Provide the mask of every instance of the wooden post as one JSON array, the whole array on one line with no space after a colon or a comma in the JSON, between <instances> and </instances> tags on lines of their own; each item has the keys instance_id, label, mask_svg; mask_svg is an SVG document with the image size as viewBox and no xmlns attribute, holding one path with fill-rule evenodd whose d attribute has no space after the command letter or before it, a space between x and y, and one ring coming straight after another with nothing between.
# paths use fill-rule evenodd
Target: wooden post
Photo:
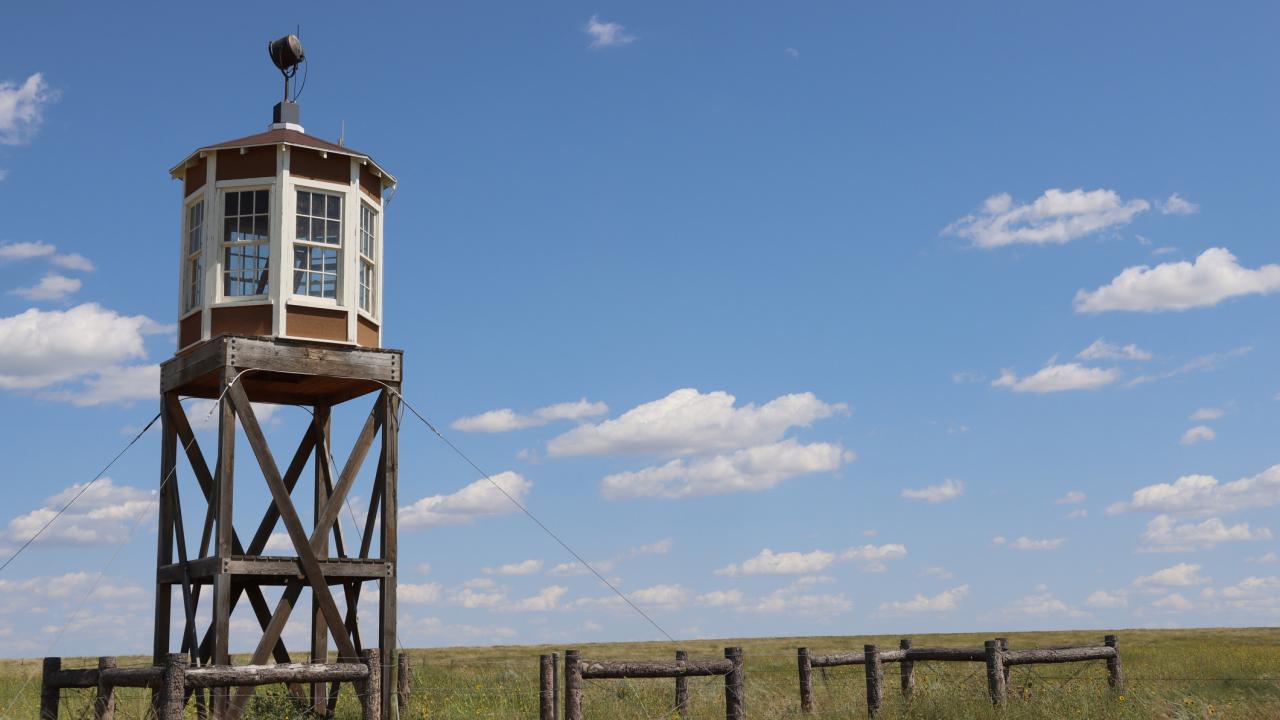
<instances>
[{"instance_id":1,"label":"wooden post","mask_svg":"<svg viewBox=\"0 0 1280 720\"><path fill-rule=\"evenodd\" d=\"M100 657L98 661L99 679L94 708L94 720L113 720L115 709L115 698L114 689L102 681L102 671L117 667L117 661L115 657Z\"/></svg>"},{"instance_id":2,"label":"wooden post","mask_svg":"<svg viewBox=\"0 0 1280 720\"><path fill-rule=\"evenodd\" d=\"M411 692L411 678L409 658L408 654L402 650L398 655L397 666L397 706L399 718L406 718L409 699Z\"/></svg>"},{"instance_id":3,"label":"wooden post","mask_svg":"<svg viewBox=\"0 0 1280 720\"><path fill-rule=\"evenodd\" d=\"M1123 674L1118 647L1118 635L1111 634L1104 637L1104 643L1106 646L1114 649L1116 653L1114 658L1107 659L1108 682L1111 689L1117 692L1123 691Z\"/></svg>"},{"instance_id":4,"label":"wooden post","mask_svg":"<svg viewBox=\"0 0 1280 720\"><path fill-rule=\"evenodd\" d=\"M583 720L582 711L582 684L581 669L579 664L580 654L578 650L566 650L564 662L564 674L565 678L564 689L564 720Z\"/></svg>"},{"instance_id":5,"label":"wooden post","mask_svg":"<svg viewBox=\"0 0 1280 720\"><path fill-rule=\"evenodd\" d=\"M330 449L331 427L331 413L329 405L319 404L314 407L314 422L319 440L315 445L314 458L313 527L322 521L322 514L329 499L328 487L337 479L326 477ZM329 632L324 615L317 598L313 595L312 599L311 618L310 658L312 663L327 663ZM328 702L328 686L323 683L313 683L310 687L310 699L312 710L315 714L322 716L326 714ZM329 551L329 533L325 533L323 540L313 546L318 558L327 558Z\"/></svg>"},{"instance_id":6,"label":"wooden post","mask_svg":"<svg viewBox=\"0 0 1280 720\"><path fill-rule=\"evenodd\" d=\"M914 663L904 658L900 663L900 673L901 691L904 698L910 699L914 692ZM905 652L912 647L912 642L910 638L901 638L899 644L899 648Z\"/></svg>"},{"instance_id":7,"label":"wooden post","mask_svg":"<svg viewBox=\"0 0 1280 720\"><path fill-rule=\"evenodd\" d=\"M998 637L994 638L997 642L1003 658L1009 649L1008 637ZM1004 685L1006 693L1010 684L1011 666L1002 662Z\"/></svg>"},{"instance_id":8,"label":"wooden post","mask_svg":"<svg viewBox=\"0 0 1280 720\"><path fill-rule=\"evenodd\" d=\"M550 654L541 654L539 660L539 720L554 720L554 660Z\"/></svg>"},{"instance_id":9,"label":"wooden post","mask_svg":"<svg viewBox=\"0 0 1280 720\"><path fill-rule=\"evenodd\" d=\"M47 657L43 659L42 676L42 682L40 720L57 720L58 716L60 689L52 684L54 674L61 670L61 657Z\"/></svg>"},{"instance_id":10,"label":"wooden post","mask_svg":"<svg viewBox=\"0 0 1280 720\"><path fill-rule=\"evenodd\" d=\"M732 664L730 671L725 676L726 708L726 720L745 720L746 716L745 705L745 681L743 651L741 647L730 647L724 649L724 655Z\"/></svg>"},{"instance_id":11,"label":"wooden post","mask_svg":"<svg viewBox=\"0 0 1280 720\"><path fill-rule=\"evenodd\" d=\"M561 703L560 668L560 652L552 652L553 666L553 709L552 720L559 720Z\"/></svg>"},{"instance_id":12,"label":"wooden post","mask_svg":"<svg viewBox=\"0 0 1280 720\"><path fill-rule=\"evenodd\" d=\"M991 700L995 705L1001 705L1005 698L1006 687L1005 682L1003 656L997 640L990 640L984 642L984 647L989 693Z\"/></svg>"},{"instance_id":13,"label":"wooden post","mask_svg":"<svg viewBox=\"0 0 1280 720\"><path fill-rule=\"evenodd\" d=\"M361 690L362 710L362 720L382 720L382 702L383 696L382 689L381 652L376 648L367 648L362 651L361 660L370 671L364 683L356 686Z\"/></svg>"},{"instance_id":14,"label":"wooden post","mask_svg":"<svg viewBox=\"0 0 1280 720\"><path fill-rule=\"evenodd\" d=\"M170 417L163 397L160 404L161 461L158 493L157 569L173 563L174 547L175 516L179 511L174 500L173 485L179 481L176 476L177 448L176 431ZM162 664L170 650L170 633L172 598L172 584L156 579L155 614L153 633L153 664L158 665ZM153 690L151 699L153 712L159 715L160 694L158 690Z\"/></svg>"},{"instance_id":15,"label":"wooden post","mask_svg":"<svg viewBox=\"0 0 1280 720\"><path fill-rule=\"evenodd\" d=\"M801 712L808 714L813 712L812 687L811 680L812 668L808 648L802 647L797 649L797 658Z\"/></svg>"},{"instance_id":16,"label":"wooden post","mask_svg":"<svg viewBox=\"0 0 1280 720\"><path fill-rule=\"evenodd\" d=\"M380 540L381 558L392 570L391 574L379 580L379 635L382 646L382 662L390 666L392 653L398 641L397 626L397 578L396 571L398 560L398 436L399 383L394 386L395 392L383 391L378 400L378 411L381 415L381 428L380 467L382 474ZM382 697L389 702L394 690L389 678L382 678Z\"/></svg>"},{"instance_id":17,"label":"wooden post","mask_svg":"<svg viewBox=\"0 0 1280 720\"><path fill-rule=\"evenodd\" d=\"M874 717L881 707L883 699L883 669L877 645L868 644L864 646L864 662L865 670L867 707L869 716Z\"/></svg>"},{"instance_id":18,"label":"wooden post","mask_svg":"<svg viewBox=\"0 0 1280 720\"><path fill-rule=\"evenodd\" d=\"M215 486L210 502L215 503L213 555L220 559L231 557L234 548L233 499L234 460L237 428L235 408L226 394L229 386L236 378L235 368L229 365L224 370L220 386L221 398L218 409L218 435ZM212 665L230 666L229 630L232 607L232 577L229 573L218 571L213 578L211 628L213 637ZM229 709L230 692L228 688L215 688L210 691L213 718L224 720Z\"/></svg>"},{"instance_id":19,"label":"wooden post","mask_svg":"<svg viewBox=\"0 0 1280 720\"><path fill-rule=\"evenodd\" d=\"M189 661L187 655L182 653L167 654L165 662L162 684L162 710L158 720L182 720L185 703L185 674L187 665Z\"/></svg>"},{"instance_id":20,"label":"wooden post","mask_svg":"<svg viewBox=\"0 0 1280 720\"><path fill-rule=\"evenodd\" d=\"M686 677L681 676L676 678L675 694L675 704L678 716L682 720L688 720L688 686ZM676 650L676 659L677 663L682 663L688 659L687 651L683 650Z\"/></svg>"}]
</instances>

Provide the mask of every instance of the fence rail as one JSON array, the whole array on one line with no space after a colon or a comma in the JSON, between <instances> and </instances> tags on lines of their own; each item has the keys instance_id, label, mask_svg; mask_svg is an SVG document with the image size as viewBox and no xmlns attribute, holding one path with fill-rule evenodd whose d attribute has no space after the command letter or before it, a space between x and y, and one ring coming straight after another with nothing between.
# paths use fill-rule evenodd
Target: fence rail
<instances>
[{"instance_id":1,"label":"fence rail","mask_svg":"<svg viewBox=\"0 0 1280 720\"><path fill-rule=\"evenodd\" d=\"M582 685L585 680L635 679L672 679L676 680L674 709L682 720L688 718L688 693L686 680L690 677L722 676L724 680L726 720L745 720L745 682L743 650L739 647L724 648L724 659L690 660L684 650L678 650L674 661L631 661L591 660L582 658L578 650L566 650L564 657L564 720L583 720ZM556 704L554 700L554 677L555 659L548 654L540 657L540 720L556 720Z\"/></svg>"}]
</instances>

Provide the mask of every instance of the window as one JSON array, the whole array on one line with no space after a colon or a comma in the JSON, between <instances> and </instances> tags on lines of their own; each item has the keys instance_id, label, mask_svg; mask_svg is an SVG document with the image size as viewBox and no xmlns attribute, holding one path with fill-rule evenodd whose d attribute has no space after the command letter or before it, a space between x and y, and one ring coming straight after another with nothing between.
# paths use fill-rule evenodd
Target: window
<instances>
[{"instance_id":1,"label":"window","mask_svg":"<svg viewBox=\"0 0 1280 720\"><path fill-rule=\"evenodd\" d=\"M187 206L184 247L183 313L200 306L202 300L203 278L203 242L204 202L202 200Z\"/></svg>"},{"instance_id":2,"label":"window","mask_svg":"<svg viewBox=\"0 0 1280 720\"><path fill-rule=\"evenodd\" d=\"M336 299L339 279L339 248L341 244L341 214L342 197L334 195L298 190L297 195L296 228L294 251L294 293L314 297Z\"/></svg>"},{"instance_id":3,"label":"window","mask_svg":"<svg viewBox=\"0 0 1280 720\"><path fill-rule=\"evenodd\" d=\"M230 297L257 296L268 293L269 259L269 190L264 190L226 191L223 230L223 295Z\"/></svg>"},{"instance_id":4,"label":"window","mask_svg":"<svg viewBox=\"0 0 1280 720\"><path fill-rule=\"evenodd\" d=\"M359 272L359 308L372 315L374 311L375 265L376 239L376 213L368 204L361 203L359 255L360 253Z\"/></svg>"}]
</instances>

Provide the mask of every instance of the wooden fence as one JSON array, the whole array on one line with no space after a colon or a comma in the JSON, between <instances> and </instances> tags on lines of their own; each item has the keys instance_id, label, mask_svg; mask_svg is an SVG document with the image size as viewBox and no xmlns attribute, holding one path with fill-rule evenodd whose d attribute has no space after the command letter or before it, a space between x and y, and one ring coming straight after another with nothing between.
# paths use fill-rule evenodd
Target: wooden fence
<instances>
[{"instance_id":1,"label":"wooden fence","mask_svg":"<svg viewBox=\"0 0 1280 720\"><path fill-rule=\"evenodd\" d=\"M605 679L643 679L670 678L676 680L674 709L682 720L688 717L688 700L687 677L724 676L726 720L745 720L745 681L743 652L740 647L724 648L724 659L690 660L684 650L677 651L675 661L625 661L591 660L582 658L578 650L566 650L564 658L564 720L583 720L582 688L584 680ZM541 659L540 720L556 720L556 703L554 697L555 663L551 656L543 655Z\"/></svg>"},{"instance_id":2,"label":"wooden fence","mask_svg":"<svg viewBox=\"0 0 1280 720\"><path fill-rule=\"evenodd\" d=\"M909 638L900 639L898 650L881 651L875 644L865 645L862 653L850 652L811 656L807 648L798 648L797 655L801 709L805 713L813 713L812 669L852 665L864 665L868 714L874 716L884 703L884 663L899 663L901 691L904 697L911 698L915 685L915 662L982 662L986 664L988 692L992 702L998 705L1005 701L1012 666L1106 660L1109 687L1119 692L1123 682L1117 635L1106 635L1102 646L1039 648L1016 651L1009 650L1006 637L984 642L983 648L914 648Z\"/></svg>"},{"instance_id":3,"label":"wooden fence","mask_svg":"<svg viewBox=\"0 0 1280 720\"><path fill-rule=\"evenodd\" d=\"M379 690L381 678L380 656L378 649L364 649L359 663L295 663L268 665L190 667L187 654L169 654L163 666L117 668L113 657L99 658L98 668L61 669L61 657L44 658L41 697L40 720L58 720L61 689L95 689L94 720L113 720L115 713L114 689L118 687L152 688L157 720L182 720L184 707L194 693L216 688L247 687L271 684L304 684L338 682L353 682L358 689L362 708L362 720L382 720L381 694ZM408 687L405 683L401 697L407 696Z\"/></svg>"}]
</instances>

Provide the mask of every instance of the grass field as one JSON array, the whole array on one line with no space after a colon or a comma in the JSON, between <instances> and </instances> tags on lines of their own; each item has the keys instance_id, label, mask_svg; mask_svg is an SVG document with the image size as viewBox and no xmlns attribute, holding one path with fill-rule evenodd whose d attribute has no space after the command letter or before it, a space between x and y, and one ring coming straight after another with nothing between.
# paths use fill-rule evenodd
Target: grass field
<instances>
[{"instance_id":1,"label":"grass field","mask_svg":"<svg viewBox=\"0 0 1280 720\"><path fill-rule=\"evenodd\" d=\"M985 665L977 663L916 663L917 693L909 705L897 691L897 665L887 665L884 718L1280 718L1280 629L1139 630L1119 631L1126 686L1121 694L1109 692L1103 662L1013 668L1008 706L997 712L986 699ZM538 654L564 648L529 646L408 650L413 667L413 692L407 716L413 720L479 718L537 718ZM724 646L739 645L746 651L747 713L752 718L799 718L795 648L804 645L816 654L860 649L865 642L896 648L898 638L858 636L692 641L680 644L693 657L722 657ZM587 681L584 696L585 717L625 720L672 718L673 680ZM815 718L865 718L865 683L861 666L814 671ZM0 708L8 708L5 718L35 718L39 700L39 660L0 662ZM675 646L662 643L577 644L584 657L606 659L669 659ZM691 678L689 686L693 718L723 718L723 685L719 678ZM1010 648L1100 643L1103 631L1010 633ZM277 720L303 716L281 689L261 689L255 698L247 717ZM990 634L914 635L916 646L979 646ZM90 691L65 691L62 704L63 718L90 718ZM121 691L118 719L144 718L147 705L142 691ZM353 719L360 717L356 697L344 694L336 716ZM91 658L65 659L64 667L91 667L97 661ZM145 664L145 658L121 659L121 664Z\"/></svg>"}]
</instances>

